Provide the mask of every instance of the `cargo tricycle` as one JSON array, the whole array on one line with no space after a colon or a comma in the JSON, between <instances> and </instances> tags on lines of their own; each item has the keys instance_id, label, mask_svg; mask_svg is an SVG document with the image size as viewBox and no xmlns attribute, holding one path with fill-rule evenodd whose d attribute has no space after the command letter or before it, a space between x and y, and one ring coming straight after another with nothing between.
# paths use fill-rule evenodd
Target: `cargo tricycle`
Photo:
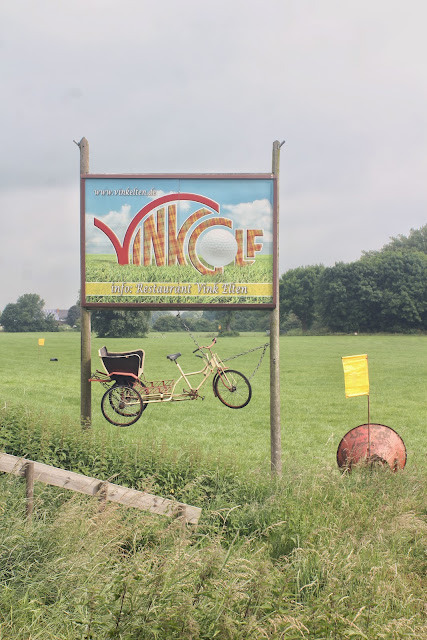
<instances>
[{"instance_id":1,"label":"cargo tricycle","mask_svg":"<svg viewBox=\"0 0 427 640\"><path fill-rule=\"evenodd\" d=\"M227 407L237 409L245 407L250 401L252 392L249 380L240 372L226 367L219 357L212 349L216 343L216 337L210 345L199 347L192 352L204 362L202 369L191 372L184 372L178 361L181 353L170 354L165 357L175 364L180 374L178 378L150 381L145 378L144 371L145 351L141 349L124 352L109 352L105 346L98 351L105 371L96 371L89 380L92 382L100 382L107 388L101 400L101 409L104 416L111 424L122 427L134 424L141 416L148 404L204 399L199 393L212 375L213 394ZM196 386L192 386L191 379L203 375L201 382Z\"/></svg>"}]
</instances>

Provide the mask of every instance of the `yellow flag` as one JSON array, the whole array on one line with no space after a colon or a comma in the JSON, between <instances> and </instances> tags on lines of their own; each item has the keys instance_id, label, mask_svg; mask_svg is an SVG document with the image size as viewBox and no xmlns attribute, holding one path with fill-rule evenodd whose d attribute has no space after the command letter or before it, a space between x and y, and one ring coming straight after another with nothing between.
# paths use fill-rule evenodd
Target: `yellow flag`
<instances>
[{"instance_id":1,"label":"yellow flag","mask_svg":"<svg viewBox=\"0 0 427 640\"><path fill-rule=\"evenodd\" d=\"M345 386L345 394L347 398L365 395L369 395L368 355L367 354L342 357L342 361L344 370Z\"/></svg>"},{"instance_id":2,"label":"yellow flag","mask_svg":"<svg viewBox=\"0 0 427 640\"><path fill-rule=\"evenodd\" d=\"M44 346L45 342L45 339L43 338L39 338L38 341L38 345L40 346Z\"/></svg>"}]
</instances>

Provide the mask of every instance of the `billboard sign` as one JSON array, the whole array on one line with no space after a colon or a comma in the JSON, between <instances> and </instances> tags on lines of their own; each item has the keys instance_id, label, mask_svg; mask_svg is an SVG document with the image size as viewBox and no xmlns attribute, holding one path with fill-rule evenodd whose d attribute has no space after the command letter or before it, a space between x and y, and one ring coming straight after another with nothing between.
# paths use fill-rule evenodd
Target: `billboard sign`
<instances>
[{"instance_id":1,"label":"billboard sign","mask_svg":"<svg viewBox=\"0 0 427 640\"><path fill-rule=\"evenodd\" d=\"M274 234L276 209L276 181L272 174L201 174L195 175L87 175L82 177L81 200L82 222L82 305L89 308L102 306L160 308L203 307L258 307L273 308L275 304L273 282L276 271L276 239Z\"/></svg>"}]
</instances>

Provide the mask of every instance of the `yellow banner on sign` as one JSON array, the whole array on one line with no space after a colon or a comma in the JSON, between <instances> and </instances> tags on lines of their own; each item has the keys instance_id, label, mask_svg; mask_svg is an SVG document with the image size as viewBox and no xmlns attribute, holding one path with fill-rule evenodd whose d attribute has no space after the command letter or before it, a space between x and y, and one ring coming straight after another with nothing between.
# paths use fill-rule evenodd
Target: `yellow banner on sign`
<instances>
[{"instance_id":1,"label":"yellow banner on sign","mask_svg":"<svg viewBox=\"0 0 427 640\"><path fill-rule=\"evenodd\" d=\"M365 395L369 395L368 355L366 354L352 356L342 357L342 361L344 370L345 386L345 394L346 398L355 397Z\"/></svg>"},{"instance_id":2,"label":"yellow banner on sign","mask_svg":"<svg viewBox=\"0 0 427 640\"><path fill-rule=\"evenodd\" d=\"M44 346L45 342L45 339L43 338L39 338L38 341L38 345L40 346Z\"/></svg>"},{"instance_id":3,"label":"yellow banner on sign","mask_svg":"<svg viewBox=\"0 0 427 640\"><path fill-rule=\"evenodd\" d=\"M230 297L248 297L252 296L261 297L272 297L273 293L273 283L199 283L189 282L185 283L163 282L127 282L123 283L103 282L86 282L86 296L115 296L119 297L134 296L148 297L175 296L179 297L188 296L217 297L221 296Z\"/></svg>"}]
</instances>

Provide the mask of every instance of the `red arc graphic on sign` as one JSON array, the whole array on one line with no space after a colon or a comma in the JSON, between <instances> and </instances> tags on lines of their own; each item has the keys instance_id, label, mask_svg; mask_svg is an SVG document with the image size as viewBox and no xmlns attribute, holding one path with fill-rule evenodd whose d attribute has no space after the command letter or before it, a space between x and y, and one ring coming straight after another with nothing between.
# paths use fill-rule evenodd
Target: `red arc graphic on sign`
<instances>
[{"instance_id":1,"label":"red arc graphic on sign","mask_svg":"<svg viewBox=\"0 0 427 640\"><path fill-rule=\"evenodd\" d=\"M94 225L106 234L112 243L117 255L118 263L121 265L129 264L129 252L131 240L134 232L140 221L152 210L168 202L180 200L188 200L201 203L209 207L219 214L219 205L214 201L202 195L187 193L179 193L166 195L154 200L143 207L135 216L129 225L124 238L122 245L114 232L104 223L100 219L94 218Z\"/></svg>"}]
</instances>

